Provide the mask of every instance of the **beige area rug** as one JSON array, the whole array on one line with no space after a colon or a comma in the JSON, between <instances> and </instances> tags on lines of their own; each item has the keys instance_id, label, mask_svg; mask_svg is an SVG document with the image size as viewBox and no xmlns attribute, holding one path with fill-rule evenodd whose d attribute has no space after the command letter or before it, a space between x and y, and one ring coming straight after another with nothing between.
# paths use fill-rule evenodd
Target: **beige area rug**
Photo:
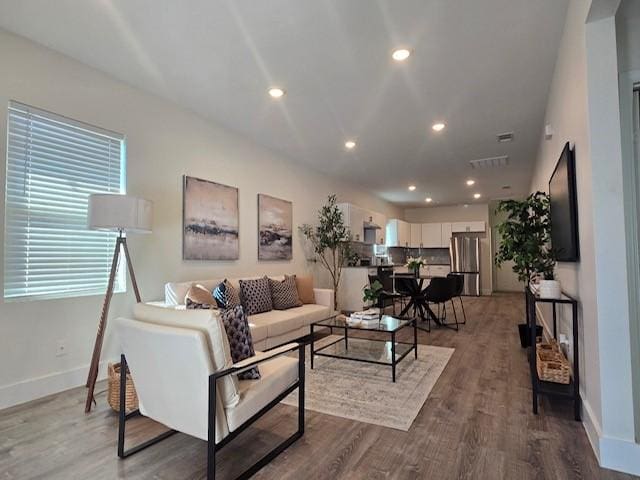
<instances>
[{"instance_id":1,"label":"beige area rug","mask_svg":"<svg viewBox=\"0 0 640 480\"><path fill-rule=\"evenodd\" d=\"M309 359L309 347L306 352L306 386L305 405L307 409L327 414L406 431L410 428L412 424L454 352L453 348L424 345L418 344L418 359L413 358L415 353L411 352L396 366L396 384L391 381L391 367L346 360L315 356L314 369L310 370ZM381 356L391 347L383 342L367 342L360 344L350 339L350 351L358 348L367 349L370 355L372 348L381 350ZM297 407L297 390L282 402ZM330 336L317 343L316 349L323 344L336 340L337 336Z\"/></svg>"}]
</instances>

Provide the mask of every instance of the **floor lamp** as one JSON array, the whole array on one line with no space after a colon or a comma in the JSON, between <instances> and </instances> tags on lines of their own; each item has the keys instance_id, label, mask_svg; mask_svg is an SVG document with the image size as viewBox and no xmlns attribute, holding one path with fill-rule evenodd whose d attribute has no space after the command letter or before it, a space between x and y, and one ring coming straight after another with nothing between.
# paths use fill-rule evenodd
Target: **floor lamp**
<instances>
[{"instance_id":1,"label":"floor lamp","mask_svg":"<svg viewBox=\"0 0 640 480\"><path fill-rule=\"evenodd\" d=\"M127 195L111 194L93 194L89 196L88 211L88 225L91 230L118 231L107 288L102 308L99 323L86 385L88 389L85 407L85 413L90 412L94 398L95 385L98 375L100 359L107 319L121 250L124 254L136 300L139 304L141 299L127 245L125 233L150 233L152 222L152 202L147 200Z\"/></svg>"}]
</instances>

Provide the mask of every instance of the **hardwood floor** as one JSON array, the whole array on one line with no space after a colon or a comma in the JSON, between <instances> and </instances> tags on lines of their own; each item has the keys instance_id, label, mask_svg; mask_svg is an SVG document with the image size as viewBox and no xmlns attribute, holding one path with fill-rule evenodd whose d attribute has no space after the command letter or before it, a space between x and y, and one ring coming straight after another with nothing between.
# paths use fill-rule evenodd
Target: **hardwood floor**
<instances>
[{"instance_id":1,"label":"hardwood floor","mask_svg":"<svg viewBox=\"0 0 640 480\"><path fill-rule=\"evenodd\" d=\"M531 394L525 352L520 348L516 325L523 316L522 295L503 295L464 300L469 322L458 332L437 328L430 334L420 333L419 342L456 348L454 355L409 431L405 432L307 411L306 435L256 475L256 479L511 479L629 479L634 477L599 468L581 423L573 422L569 403L542 401L539 417L531 414ZM98 396L98 406L89 416L83 413L84 387L73 390L0 412L0 479L200 479L205 477L206 444L180 433L122 462L116 456L117 415L106 405L104 392ZM221 451L218 463L218 478L233 478L296 428L296 408L280 405ZM146 419L138 419L128 427L132 444L157 432L160 427Z\"/></svg>"}]
</instances>

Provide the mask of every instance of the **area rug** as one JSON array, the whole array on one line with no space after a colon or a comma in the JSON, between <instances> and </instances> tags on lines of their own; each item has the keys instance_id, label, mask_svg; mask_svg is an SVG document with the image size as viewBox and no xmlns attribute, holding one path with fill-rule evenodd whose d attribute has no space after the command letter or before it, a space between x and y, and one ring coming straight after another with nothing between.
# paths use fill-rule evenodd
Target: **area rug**
<instances>
[{"instance_id":1,"label":"area rug","mask_svg":"<svg viewBox=\"0 0 640 480\"><path fill-rule=\"evenodd\" d=\"M307 348L306 383L305 407L310 410L359 421L407 431L412 424L453 354L455 349L428 345L418 345L418 359L414 359L413 351L396 366L396 383L391 382L391 367L346 360L315 356L313 371L309 368L309 348ZM297 389L282 402L286 404L297 406ZM328 342L336 339L336 337L328 337L323 341Z\"/></svg>"}]
</instances>

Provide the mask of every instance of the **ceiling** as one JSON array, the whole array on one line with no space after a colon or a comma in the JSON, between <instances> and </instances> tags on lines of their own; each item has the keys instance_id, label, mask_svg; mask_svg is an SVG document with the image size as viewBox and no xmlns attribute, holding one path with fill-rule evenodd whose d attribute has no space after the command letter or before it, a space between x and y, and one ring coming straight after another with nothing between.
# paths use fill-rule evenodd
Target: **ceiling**
<instances>
[{"instance_id":1,"label":"ceiling","mask_svg":"<svg viewBox=\"0 0 640 480\"><path fill-rule=\"evenodd\" d=\"M568 0L191 0L187 2L148 0L59 0L52 2L29 0L0 0L0 26L61 52L135 86L174 101L297 162L356 183L390 201L403 205L424 206L426 196L433 198L432 205L467 203L526 193L542 130L547 98ZM506 168L471 170L469 160L508 155L510 162ZM391 52L400 45L413 50L407 62L393 62ZM277 101L268 96L267 89L275 85L285 89L286 95ZM514 131L514 142L498 144L495 134ZM438 134L430 128L438 120L448 126ZM357 147L349 151L344 146L346 139L355 139ZM465 185L467 177L477 180L473 188ZM418 186L414 192L407 191L409 183ZM478 201L472 198L474 192L483 194Z\"/></svg>"}]
</instances>

